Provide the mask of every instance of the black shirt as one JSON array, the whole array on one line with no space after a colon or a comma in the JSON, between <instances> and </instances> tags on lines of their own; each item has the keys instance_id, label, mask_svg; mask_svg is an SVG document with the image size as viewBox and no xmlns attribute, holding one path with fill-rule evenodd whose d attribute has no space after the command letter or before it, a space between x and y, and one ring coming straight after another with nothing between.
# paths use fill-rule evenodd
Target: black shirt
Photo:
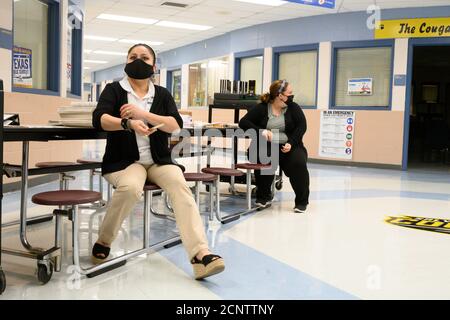
<instances>
[{"instance_id":1,"label":"black shirt","mask_svg":"<svg viewBox=\"0 0 450 320\"><path fill-rule=\"evenodd\" d=\"M122 170L140 159L135 133L121 130L107 132L107 142L102 165L102 175ZM96 108L93 113L93 117L92 122L94 127L100 131L104 131L101 125L101 118L104 113L120 119L120 109L123 105L128 103L128 92L122 88L119 82L114 82L107 85L101 94ZM170 116L174 117L181 129L183 122L172 96L165 88L155 85L155 94L152 106L149 111L160 116ZM175 164L171 158L171 154L169 148L169 134L159 130L149 136L151 153L153 159L156 164Z\"/></svg>"},{"instance_id":2,"label":"black shirt","mask_svg":"<svg viewBox=\"0 0 450 320\"><path fill-rule=\"evenodd\" d=\"M305 116L300 106L293 102L288 105L285 115L285 132L288 137L288 142L293 147L304 147L302 139L307 129L307 124ZM254 129L258 131L258 132L267 128L267 123L269 119L268 110L268 103L261 103L254 107L240 120L239 125L243 130Z\"/></svg>"}]
</instances>

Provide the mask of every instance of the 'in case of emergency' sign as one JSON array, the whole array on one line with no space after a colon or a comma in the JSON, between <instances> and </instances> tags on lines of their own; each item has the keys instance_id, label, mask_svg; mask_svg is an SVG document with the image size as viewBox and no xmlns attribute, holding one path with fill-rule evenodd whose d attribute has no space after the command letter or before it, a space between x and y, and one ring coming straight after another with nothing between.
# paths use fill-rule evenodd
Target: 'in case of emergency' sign
<instances>
[{"instance_id":1,"label":"'in case of emergency' sign","mask_svg":"<svg viewBox=\"0 0 450 320\"><path fill-rule=\"evenodd\" d=\"M13 86L17 87L32 88L32 50L30 49L18 47L15 46L13 49Z\"/></svg>"},{"instance_id":2,"label":"'in case of emergency' sign","mask_svg":"<svg viewBox=\"0 0 450 320\"><path fill-rule=\"evenodd\" d=\"M333 111L321 111L320 137L319 156L327 158L334 158L350 160L352 159L354 148L355 116L355 111L340 111L337 110Z\"/></svg>"}]
</instances>

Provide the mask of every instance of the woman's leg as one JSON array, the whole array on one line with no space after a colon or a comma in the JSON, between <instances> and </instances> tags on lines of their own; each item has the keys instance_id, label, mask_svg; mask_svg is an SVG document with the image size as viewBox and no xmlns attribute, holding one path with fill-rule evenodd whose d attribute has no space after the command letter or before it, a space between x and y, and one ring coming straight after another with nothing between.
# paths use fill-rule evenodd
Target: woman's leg
<instances>
[{"instance_id":1,"label":"woman's leg","mask_svg":"<svg viewBox=\"0 0 450 320\"><path fill-rule=\"evenodd\" d=\"M273 182L274 176L275 175L267 175L261 174L261 170L255 170L255 176L256 192L256 196L257 200L263 200L267 201L272 200L272 191L271 187Z\"/></svg>"},{"instance_id":2,"label":"woman's leg","mask_svg":"<svg viewBox=\"0 0 450 320\"><path fill-rule=\"evenodd\" d=\"M309 203L309 173L307 167L307 154L303 148L297 147L292 149L289 153L285 154L280 151L280 165L283 171L290 180L293 189L296 195L295 202L295 206L304 206L306 207Z\"/></svg>"},{"instance_id":3,"label":"woman's leg","mask_svg":"<svg viewBox=\"0 0 450 320\"><path fill-rule=\"evenodd\" d=\"M202 251L206 252L208 249L208 245L201 217L196 203L193 197L192 193L185 180L181 169L175 165L161 165L153 164L148 170L148 180L160 186L170 197L174 211L177 225L180 233L181 239L190 259L192 259Z\"/></svg>"},{"instance_id":4,"label":"woman's leg","mask_svg":"<svg viewBox=\"0 0 450 320\"><path fill-rule=\"evenodd\" d=\"M105 179L116 188L109 205L99 233L98 243L110 247L111 244L115 239L122 224L125 219L132 211L136 204L141 198L147 175L146 169L140 164L134 163L123 170L105 175Z\"/></svg>"}]
</instances>

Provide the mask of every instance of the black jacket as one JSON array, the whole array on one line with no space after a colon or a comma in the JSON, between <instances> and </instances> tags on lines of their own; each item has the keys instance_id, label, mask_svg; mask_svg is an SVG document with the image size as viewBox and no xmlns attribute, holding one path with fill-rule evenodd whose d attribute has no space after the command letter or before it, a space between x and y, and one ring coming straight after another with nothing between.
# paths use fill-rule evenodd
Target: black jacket
<instances>
[{"instance_id":1,"label":"black jacket","mask_svg":"<svg viewBox=\"0 0 450 320\"><path fill-rule=\"evenodd\" d=\"M135 133L122 130L118 131L110 131L107 135L107 142L102 165L102 174L106 174L122 170L140 159ZM97 129L104 132L100 120L103 114L108 114L114 117L120 118L120 107L128 103L128 92L122 88L119 82L114 82L107 85L101 94L96 108L93 113L92 124ZM182 129L183 121L179 114L175 103L172 96L165 88L155 85L155 94L152 106L149 111L161 116L173 116ZM150 142L151 154L153 159L156 164L172 164L171 154L169 150L169 134L159 130L149 136Z\"/></svg>"},{"instance_id":2,"label":"black jacket","mask_svg":"<svg viewBox=\"0 0 450 320\"><path fill-rule=\"evenodd\" d=\"M307 124L305 116L300 106L294 102L288 105L285 115L285 132L288 138L288 143L294 148L299 146L304 148L302 139L307 129ZM254 107L240 120L239 125L243 130L254 129L258 131L266 129L269 118L268 115L268 103L261 103Z\"/></svg>"}]
</instances>

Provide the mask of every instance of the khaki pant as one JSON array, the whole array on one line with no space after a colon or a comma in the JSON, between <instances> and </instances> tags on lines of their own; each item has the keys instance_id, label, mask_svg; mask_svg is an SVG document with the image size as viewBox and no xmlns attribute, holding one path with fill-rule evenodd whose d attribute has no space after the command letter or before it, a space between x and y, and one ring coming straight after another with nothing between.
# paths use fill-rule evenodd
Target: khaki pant
<instances>
[{"instance_id":1,"label":"khaki pant","mask_svg":"<svg viewBox=\"0 0 450 320\"><path fill-rule=\"evenodd\" d=\"M180 233L181 239L190 259L197 255L200 250L208 248L208 244L200 215L191 191L185 180L181 169L175 165L160 165L154 164L150 166L145 166L137 163L133 163L124 170L104 175L105 179L113 185L116 189L111 200L101 227L98 241L106 245L110 245L114 241L123 222L128 216L141 198L146 180L156 184L162 188L170 197L175 215L176 222Z\"/></svg>"}]
</instances>

